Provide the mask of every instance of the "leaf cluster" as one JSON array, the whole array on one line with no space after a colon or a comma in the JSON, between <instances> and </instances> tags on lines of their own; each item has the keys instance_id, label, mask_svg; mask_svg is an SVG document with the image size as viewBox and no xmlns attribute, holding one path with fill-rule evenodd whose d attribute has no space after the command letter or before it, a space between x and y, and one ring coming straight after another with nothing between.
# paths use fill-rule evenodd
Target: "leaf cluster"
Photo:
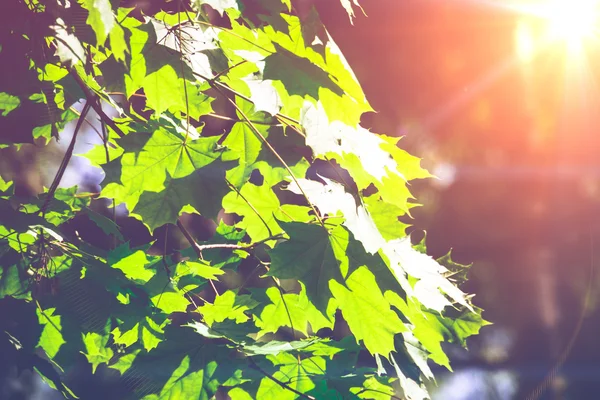
<instances>
[{"instance_id":1,"label":"leaf cluster","mask_svg":"<svg viewBox=\"0 0 600 400\"><path fill-rule=\"evenodd\" d=\"M414 206L408 182L430 176L416 158L398 147L398 139L374 133L360 126L361 115L372 110L354 74L314 9L299 13L290 0L202 0L169 2L163 10L132 1L86 0L70 1L12 0L17 19L3 24L1 58L14 66L13 82L2 82L0 100L2 131L18 125L18 135L1 134L0 147L15 149L56 140L66 123L74 120L74 132L51 186L34 198L21 196L7 173L0 180L0 340L22 367L34 369L67 398L84 397L85 389L71 378L82 363L93 373L115 382L119 398L154 399L207 399L225 395L232 399L427 399L426 384L434 379L427 360L450 367L442 342L464 343L486 323L453 279L467 273L448 256L439 262L412 246L399 219ZM85 193L61 184L80 131L95 131L97 146L82 156L105 175L98 193ZM140 245L112 212L101 207L105 198L113 209L123 203L130 219L139 220L153 241ZM211 231L210 238L199 239L190 223L199 215ZM69 225L83 217L96 237L71 231ZM352 19L357 1L341 0ZM35 115L24 124L24 115Z\"/></svg>"}]
</instances>

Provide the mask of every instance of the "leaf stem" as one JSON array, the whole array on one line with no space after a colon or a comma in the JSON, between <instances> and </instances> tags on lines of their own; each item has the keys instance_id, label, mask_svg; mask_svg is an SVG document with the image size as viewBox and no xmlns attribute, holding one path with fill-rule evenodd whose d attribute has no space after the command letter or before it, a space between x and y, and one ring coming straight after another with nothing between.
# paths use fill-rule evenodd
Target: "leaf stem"
<instances>
[{"instance_id":1,"label":"leaf stem","mask_svg":"<svg viewBox=\"0 0 600 400\"><path fill-rule=\"evenodd\" d=\"M244 121L248 124L251 129L260 139L263 143L281 163L290 175L292 179L296 184L305 198L307 202L312 209L315 214L315 216L319 222L323 227L325 229L324 223L315 207L309 199L303 188L302 188L290 167L288 165L279 154L271 145L267 140L260 132L256 127L249 119L240 107L236 104L234 100L227 96L217 87L213 86L216 90L222 94L236 109L242 117Z\"/></svg>"}]
</instances>

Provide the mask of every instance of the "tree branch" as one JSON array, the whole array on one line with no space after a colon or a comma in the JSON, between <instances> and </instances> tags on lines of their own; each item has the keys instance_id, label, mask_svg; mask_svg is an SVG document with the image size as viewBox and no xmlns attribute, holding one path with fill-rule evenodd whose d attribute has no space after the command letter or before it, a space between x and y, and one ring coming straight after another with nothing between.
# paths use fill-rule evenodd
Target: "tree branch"
<instances>
[{"instance_id":1,"label":"tree branch","mask_svg":"<svg viewBox=\"0 0 600 400\"><path fill-rule=\"evenodd\" d=\"M200 259L203 259L202 251L206 250L217 249L221 249L242 250L248 252L257 246L268 241L273 240L283 239L285 237L282 235L274 235L256 242L250 244L244 245L233 244L223 243L207 244L201 245L197 243L190 233L181 222L178 218L177 222L177 226L181 231Z\"/></svg>"},{"instance_id":2,"label":"tree branch","mask_svg":"<svg viewBox=\"0 0 600 400\"><path fill-rule=\"evenodd\" d=\"M242 119L237 119L213 113L209 113L211 114L205 114L205 116L207 116L223 120L234 122L246 122ZM284 126L283 124L270 122L252 120L253 123L258 125L275 126L279 127Z\"/></svg>"},{"instance_id":3,"label":"tree branch","mask_svg":"<svg viewBox=\"0 0 600 400\"><path fill-rule=\"evenodd\" d=\"M70 69L70 73L84 93L87 101L98 115L102 121L107 125L120 137L126 136L123 132L110 117L107 116L99 105L98 96L92 92L74 69Z\"/></svg>"},{"instance_id":4,"label":"tree branch","mask_svg":"<svg viewBox=\"0 0 600 400\"><path fill-rule=\"evenodd\" d=\"M77 137L83 123L90 108L91 103L87 101L83 108L78 120L70 143L66 151L62 161L50 187L45 200L41 208L42 215L45 215L46 211L52 200L71 158L73 153Z\"/></svg>"}]
</instances>

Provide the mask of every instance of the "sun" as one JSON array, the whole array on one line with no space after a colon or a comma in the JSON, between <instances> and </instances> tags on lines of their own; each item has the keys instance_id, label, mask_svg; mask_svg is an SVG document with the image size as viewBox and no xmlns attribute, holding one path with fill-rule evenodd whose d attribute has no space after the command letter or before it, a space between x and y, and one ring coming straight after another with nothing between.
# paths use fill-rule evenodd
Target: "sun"
<instances>
[{"instance_id":1,"label":"sun","mask_svg":"<svg viewBox=\"0 0 600 400\"><path fill-rule=\"evenodd\" d=\"M540 5L539 16L547 21L548 34L551 39L560 40L565 42L569 45L581 44L583 40L594 36L598 29L599 0L548 0Z\"/></svg>"}]
</instances>

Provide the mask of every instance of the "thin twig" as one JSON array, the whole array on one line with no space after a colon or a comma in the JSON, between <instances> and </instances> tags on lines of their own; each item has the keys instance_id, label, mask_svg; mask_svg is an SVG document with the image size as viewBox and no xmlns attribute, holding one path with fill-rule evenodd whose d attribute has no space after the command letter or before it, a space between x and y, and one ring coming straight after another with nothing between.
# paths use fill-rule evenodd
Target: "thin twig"
<instances>
[{"instance_id":1,"label":"thin twig","mask_svg":"<svg viewBox=\"0 0 600 400\"><path fill-rule=\"evenodd\" d=\"M225 84L219 81L214 78L210 78L194 71L192 71L192 74L206 81L214 87L214 84L218 86L222 89L226 90L234 95L243 99L253 104L255 103L248 97ZM274 116L279 118L284 119L296 125L300 125L299 121L286 115L278 113Z\"/></svg>"},{"instance_id":2,"label":"thin twig","mask_svg":"<svg viewBox=\"0 0 600 400\"><path fill-rule=\"evenodd\" d=\"M179 26L177 30L178 34L179 44L180 50L180 55L179 59L183 83L184 93L186 112L186 133L183 144L185 145L189 136L190 119L189 112L189 102L187 86L187 81L185 77L185 73L183 57L183 43L181 33L181 18L180 7L182 3L178 2L178 20Z\"/></svg>"},{"instance_id":3,"label":"thin twig","mask_svg":"<svg viewBox=\"0 0 600 400\"><path fill-rule=\"evenodd\" d=\"M204 250L221 249L240 250L248 252L256 247L261 244L269 241L274 240L284 239L284 235L274 235L253 243L249 244L241 244L243 245L225 243L205 244L201 245L197 243L190 233L183 225L178 219L177 222L177 226L182 232L188 242L194 249L194 250L200 259L203 259L202 253Z\"/></svg>"},{"instance_id":4,"label":"thin twig","mask_svg":"<svg viewBox=\"0 0 600 400\"><path fill-rule=\"evenodd\" d=\"M292 336L294 341L296 340L296 336L294 327L293 322L289 308L286 301L284 297L284 292L282 288L277 280L274 276L271 276L271 277L277 288L284 306L287 315L290 323L290 327L292 332Z\"/></svg>"},{"instance_id":5,"label":"thin twig","mask_svg":"<svg viewBox=\"0 0 600 400\"><path fill-rule=\"evenodd\" d=\"M296 127L296 126L289 122L284 119L286 118L282 118L282 114L276 114L275 117L285 126L290 128L304 138L306 138L306 134Z\"/></svg>"},{"instance_id":6,"label":"thin twig","mask_svg":"<svg viewBox=\"0 0 600 400\"><path fill-rule=\"evenodd\" d=\"M213 113L209 113L211 114L205 114L205 116L213 117L213 118L234 122L245 122L245 121L241 119L237 119L217 114ZM262 121L252 120L253 123L259 125L274 126L281 127L285 125L277 123Z\"/></svg>"},{"instance_id":7,"label":"thin twig","mask_svg":"<svg viewBox=\"0 0 600 400\"><path fill-rule=\"evenodd\" d=\"M282 118L287 120L294 124L299 125L301 125L299 121L286 115L279 113L275 115L277 116L276 117Z\"/></svg>"},{"instance_id":8,"label":"thin twig","mask_svg":"<svg viewBox=\"0 0 600 400\"><path fill-rule=\"evenodd\" d=\"M213 87L225 97L235 107L237 111L255 134L271 152L280 162L282 164L298 187L300 191L305 198L308 204L312 209L315 214L315 216L323 228L325 229L323 221L315 207L309 199L306 193L299 183L292 170L275 149L271 145L264 136L249 119L240 107L236 103L236 102L229 97L224 94L217 86L213 85Z\"/></svg>"},{"instance_id":9,"label":"thin twig","mask_svg":"<svg viewBox=\"0 0 600 400\"><path fill-rule=\"evenodd\" d=\"M181 222L178 218L177 220L177 226L183 234L194 250L200 260L204 260L202 252L203 249L199 246L190 233ZM219 293L213 281L209 278L209 282L213 290L218 297Z\"/></svg>"},{"instance_id":10,"label":"thin twig","mask_svg":"<svg viewBox=\"0 0 600 400\"><path fill-rule=\"evenodd\" d=\"M237 193L237 195L241 197L252 210L258 217L267 229L269 236L273 236L273 234L269 226L260 213L249 201L244 195L242 195L241 191L236 188L233 184L226 179L225 180L229 187Z\"/></svg>"},{"instance_id":11,"label":"thin twig","mask_svg":"<svg viewBox=\"0 0 600 400\"><path fill-rule=\"evenodd\" d=\"M98 96L92 92L79 75L74 69L70 69L71 74L79 86L82 90L88 102L103 122L107 125L120 137L125 136L124 132L120 129L112 119L105 114L101 107L100 108L96 102Z\"/></svg>"},{"instance_id":12,"label":"thin twig","mask_svg":"<svg viewBox=\"0 0 600 400\"><path fill-rule=\"evenodd\" d=\"M190 233L181 222L178 218L177 220L177 226L183 234L186 239L196 253L199 259L203 259L202 252L198 247L200 247Z\"/></svg>"},{"instance_id":13,"label":"thin twig","mask_svg":"<svg viewBox=\"0 0 600 400\"><path fill-rule=\"evenodd\" d=\"M214 76L213 80L215 80L222 76L223 74L227 73L233 69L249 61L245 60L243 60L237 63L232 66L225 69L221 71Z\"/></svg>"},{"instance_id":14,"label":"thin twig","mask_svg":"<svg viewBox=\"0 0 600 400\"><path fill-rule=\"evenodd\" d=\"M88 100L83 108L77 123L70 143L66 151L62 161L50 187L45 200L41 208L42 215L45 215L47 209L50 203L53 199L56 191L72 156L78 134L90 108L90 103Z\"/></svg>"},{"instance_id":15,"label":"thin twig","mask_svg":"<svg viewBox=\"0 0 600 400\"><path fill-rule=\"evenodd\" d=\"M255 103L251 99L220 82L197 73L193 72L193 74L205 80L218 92L228 100L242 117L242 118L249 126L252 130L272 153L282 164L298 187L300 191L313 211L318 221L323 228L325 228L323 221L316 209L299 183L292 170L278 153L260 132L253 123L246 115L241 108L237 105L235 101L225 94L222 89L225 89L245 100L253 104ZM288 117L281 115L279 115L292 121L296 121Z\"/></svg>"}]
</instances>

